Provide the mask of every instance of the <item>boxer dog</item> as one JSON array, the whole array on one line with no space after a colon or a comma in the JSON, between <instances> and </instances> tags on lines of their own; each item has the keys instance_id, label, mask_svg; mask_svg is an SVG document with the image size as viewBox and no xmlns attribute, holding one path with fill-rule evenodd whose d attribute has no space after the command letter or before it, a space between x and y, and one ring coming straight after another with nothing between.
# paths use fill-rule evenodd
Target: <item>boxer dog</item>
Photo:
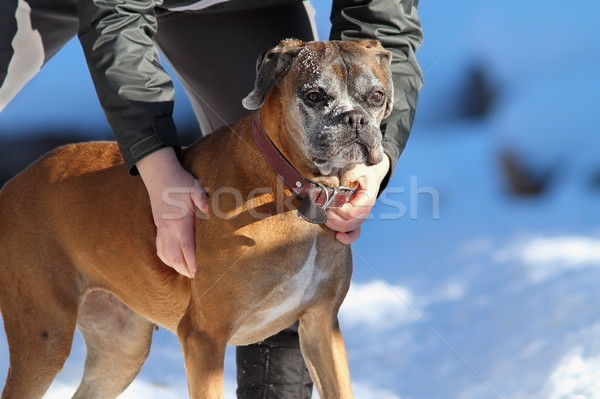
<instances>
[{"instance_id":1,"label":"boxer dog","mask_svg":"<svg viewBox=\"0 0 600 399\"><path fill-rule=\"evenodd\" d=\"M391 111L393 96L390 67L391 54L375 41L302 42L289 38L259 58L254 90L242 101L246 108L256 111L232 126L219 130L182 152L182 165L201 180L212 201L209 215L196 217L197 275L189 280L161 262L156 253L155 232L148 196L141 179L128 176L116 143L102 142L67 145L43 157L6 184L0 192L0 305L10 350L10 367L2 399L40 399L69 355L75 327L80 328L88 349L83 378L74 398L114 398L131 383L148 355L154 325L161 326L177 335L183 351L190 398L221 398L223 394L223 366L226 344L245 345L260 341L299 321L301 349L321 399L352 398L346 354L336 315L349 286L352 266L350 247L337 242L332 231L323 225L326 207L342 206L353 193L352 182L343 181L344 172L358 163L377 164L384 157L380 122Z\"/></svg>"}]
</instances>

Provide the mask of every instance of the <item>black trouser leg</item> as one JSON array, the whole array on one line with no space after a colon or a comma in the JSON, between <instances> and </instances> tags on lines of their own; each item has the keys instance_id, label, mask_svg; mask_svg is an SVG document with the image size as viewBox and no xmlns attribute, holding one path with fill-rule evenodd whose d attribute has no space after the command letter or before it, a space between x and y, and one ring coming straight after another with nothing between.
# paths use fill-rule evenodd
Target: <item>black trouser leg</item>
<instances>
[{"instance_id":1,"label":"black trouser leg","mask_svg":"<svg viewBox=\"0 0 600 399\"><path fill-rule=\"evenodd\" d=\"M237 373L237 380L238 384L237 395L238 399L310 399L312 394L312 381L301 354L296 325L277 334L258 344L237 347L236 351Z\"/></svg>"},{"instance_id":2,"label":"black trouser leg","mask_svg":"<svg viewBox=\"0 0 600 399\"><path fill-rule=\"evenodd\" d=\"M303 40L313 40L311 21L301 1L281 6L217 13L169 12L159 14L158 30L155 37L160 47L186 88L190 100L200 124L203 135L207 135L219 127L233 123L250 112L242 107L242 100L254 87L256 61L259 55L276 46L280 40L291 37Z\"/></svg>"}]
</instances>

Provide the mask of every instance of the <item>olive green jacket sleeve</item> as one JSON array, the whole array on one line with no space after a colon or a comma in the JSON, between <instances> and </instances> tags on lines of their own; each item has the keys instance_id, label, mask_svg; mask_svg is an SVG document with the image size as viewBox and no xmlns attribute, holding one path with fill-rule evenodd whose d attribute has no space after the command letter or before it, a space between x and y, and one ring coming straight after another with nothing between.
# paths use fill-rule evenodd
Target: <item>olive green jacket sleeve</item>
<instances>
[{"instance_id":1,"label":"olive green jacket sleeve","mask_svg":"<svg viewBox=\"0 0 600 399\"><path fill-rule=\"evenodd\" d=\"M157 23L154 8L158 3L154 0L78 0L79 28L79 37L99 100L118 142L126 164L130 173L136 174L135 162L154 151L167 146L179 147L176 131L172 118L174 91L171 79L161 66L153 38L157 28Z\"/></svg>"},{"instance_id":2,"label":"olive green jacket sleeve","mask_svg":"<svg viewBox=\"0 0 600 399\"><path fill-rule=\"evenodd\" d=\"M418 0L333 0L333 6L331 16L332 28L330 38L336 40L378 39L385 48L392 52L393 56L391 65L394 85L394 104L392 114L382 122L384 152L389 156L391 163L390 172L382 184L381 191L385 188L408 139L415 113L418 96L418 92L422 86L422 74L414 54L420 46L422 41L422 32L417 12Z\"/></svg>"}]
</instances>

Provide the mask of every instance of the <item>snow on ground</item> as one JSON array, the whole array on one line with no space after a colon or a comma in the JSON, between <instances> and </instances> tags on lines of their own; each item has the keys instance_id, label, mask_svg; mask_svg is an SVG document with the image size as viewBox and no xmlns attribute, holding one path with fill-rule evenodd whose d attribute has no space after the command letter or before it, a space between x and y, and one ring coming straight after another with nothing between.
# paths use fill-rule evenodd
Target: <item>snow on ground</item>
<instances>
[{"instance_id":1,"label":"snow on ground","mask_svg":"<svg viewBox=\"0 0 600 399\"><path fill-rule=\"evenodd\" d=\"M420 57L427 81L412 136L391 183L364 227L361 239L353 246L355 269L352 286L339 315L347 346L355 394L358 399L600 399L600 240L600 188L593 181L600 139L594 111L598 104L598 45L597 21L600 5L591 1L565 6L564 2L550 1L543 4L531 0L515 3L489 0L474 6L467 1L421 3L421 13L427 36ZM123 394L123 398L178 398L187 397L182 359L176 338L162 329L156 332L151 355L135 383ZM537 169L559 166L560 172L542 197L518 198L508 195L497 161L498 153L509 142ZM493 79L503 90L490 116L479 120L461 120L456 105L466 70L475 63L487 64ZM52 399L68 397L79 380L84 357L83 341L77 335L72 357L45 398ZM234 398L235 374L233 351L229 349L226 359L226 398ZM0 335L0 376L8 369L8 353L4 335Z\"/></svg>"}]
</instances>

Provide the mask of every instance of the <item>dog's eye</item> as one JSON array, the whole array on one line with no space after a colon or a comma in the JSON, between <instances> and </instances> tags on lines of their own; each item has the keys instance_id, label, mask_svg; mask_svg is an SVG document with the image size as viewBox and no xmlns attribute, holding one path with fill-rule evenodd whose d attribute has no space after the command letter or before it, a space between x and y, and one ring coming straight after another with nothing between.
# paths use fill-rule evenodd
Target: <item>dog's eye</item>
<instances>
[{"instance_id":1,"label":"dog's eye","mask_svg":"<svg viewBox=\"0 0 600 399\"><path fill-rule=\"evenodd\" d=\"M384 93L383 92L379 90L376 90L371 93L370 98L371 101L377 104L382 102L385 97Z\"/></svg>"},{"instance_id":2,"label":"dog's eye","mask_svg":"<svg viewBox=\"0 0 600 399\"><path fill-rule=\"evenodd\" d=\"M319 91L309 91L305 96L307 100L313 103L319 103L324 101L325 100L325 96Z\"/></svg>"}]
</instances>

